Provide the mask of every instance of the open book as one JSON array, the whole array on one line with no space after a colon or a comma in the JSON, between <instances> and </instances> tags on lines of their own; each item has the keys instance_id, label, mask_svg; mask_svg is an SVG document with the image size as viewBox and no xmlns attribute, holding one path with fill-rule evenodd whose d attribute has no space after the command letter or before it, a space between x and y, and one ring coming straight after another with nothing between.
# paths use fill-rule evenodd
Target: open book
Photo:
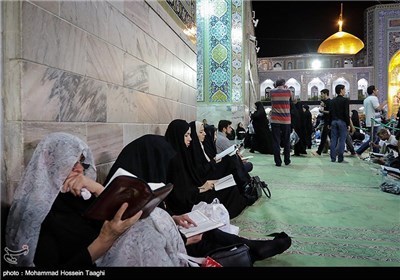
<instances>
[{"instance_id":1,"label":"open book","mask_svg":"<svg viewBox=\"0 0 400 280\"><path fill-rule=\"evenodd\" d=\"M231 146L220 153L218 153L215 157L215 159L216 161L223 158L224 156L229 155L231 156L235 154L237 150L237 146L235 145L233 145Z\"/></svg>"},{"instance_id":2,"label":"open book","mask_svg":"<svg viewBox=\"0 0 400 280\"><path fill-rule=\"evenodd\" d=\"M400 169L387 166L381 165L381 169L384 170L385 170L391 173L396 173L394 174L400 175Z\"/></svg>"},{"instance_id":3,"label":"open book","mask_svg":"<svg viewBox=\"0 0 400 280\"><path fill-rule=\"evenodd\" d=\"M386 154L373 152L372 151L371 156L378 157L384 157L385 155Z\"/></svg>"},{"instance_id":4,"label":"open book","mask_svg":"<svg viewBox=\"0 0 400 280\"><path fill-rule=\"evenodd\" d=\"M214 187L215 191L218 191L226 188L231 187L236 185L236 183L234 179L232 174L230 174L218 180L214 183Z\"/></svg>"},{"instance_id":5,"label":"open book","mask_svg":"<svg viewBox=\"0 0 400 280\"><path fill-rule=\"evenodd\" d=\"M207 231L224 226L224 223L220 222L218 222L209 218L201 212L199 210L195 210L186 214L195 222L197 226L192 226L188 228L185 228L179 225L179 229L181 232L183 234L188 238L195 235L200 234Z\"/></svg>"},{"instance_id":6,"label":"open book","mask_svg":"<svg viewBox=\"0 0 400 280\"><path fill-rule=\"evenodd\" d=\"M172 184L165 185L164 183L148 183L123 169L119 168L110 180L103 191L82 215L87 218L99 220L111 220L124 202L128 202L129 206L122 215L122 220L134 216L138 211L143 210L141 218L146 218L151 212L162 201L163 201L173 188Z\"/></svg>"}]
</instances>

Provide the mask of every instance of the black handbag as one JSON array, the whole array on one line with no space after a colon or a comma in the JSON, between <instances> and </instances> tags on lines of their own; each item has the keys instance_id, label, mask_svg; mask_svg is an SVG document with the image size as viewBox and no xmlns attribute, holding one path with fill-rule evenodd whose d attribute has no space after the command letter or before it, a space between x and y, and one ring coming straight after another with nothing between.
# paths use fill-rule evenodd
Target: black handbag
<instances>
[{"instance_id":1,"label":"black handbag","mask_svg":"<svg viewBox=\"0 0 400 280\"><path fill-rule=\"evenodd\" d=\"M253 265L250 255L248 246L244 244L239 243L219 248L210 252L206 255L213 259L224 267L252 267Z\"/></svg>"},{"instance_id":2,"label":"black handbag","mask_svg":"<svg viewBox=\"0 0 400 280\"><path fill-rule=\"evenodd\" d=\"M245 187L244 192L246 196L259 198L261 197L263 192L269 198L271 198L271 193L269 189L267 184L263 181L262 182L258 176L253 176L255 177L251 177L250 181Z\"/></svg>"}]
</instances>

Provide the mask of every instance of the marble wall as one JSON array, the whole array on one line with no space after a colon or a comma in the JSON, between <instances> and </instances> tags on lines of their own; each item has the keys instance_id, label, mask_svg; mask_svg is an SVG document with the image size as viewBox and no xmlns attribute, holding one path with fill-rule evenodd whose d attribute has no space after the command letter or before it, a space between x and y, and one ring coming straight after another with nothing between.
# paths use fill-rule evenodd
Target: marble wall
<instances>
[{"instance_id":1,"label":"marble wall","mask_svg":"<svg viewBox=\"0 0 400 280\"><path fill-rule=\"evenodd\" d=\"M146 133L163 134L169 122L176 118L191 120L196 119L196 48L156 0L146 1L126 1L2 1L3 32L3 93L4 129L1 137L4 144L2 155L2 201L10 202L14 190L31 155L38 142L49 132L64 131L75 134L87 142L93 151L101 182L110 166L125 145Z\"/></svg>"}]
</instances>

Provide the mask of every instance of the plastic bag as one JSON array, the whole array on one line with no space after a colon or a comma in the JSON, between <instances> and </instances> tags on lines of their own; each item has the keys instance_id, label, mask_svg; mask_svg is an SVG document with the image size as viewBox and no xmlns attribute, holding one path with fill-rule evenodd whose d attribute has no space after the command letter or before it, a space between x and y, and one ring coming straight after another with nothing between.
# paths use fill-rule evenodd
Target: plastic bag
<instances>
[{"instance_id":1,"label":"plastic bag","mask_svg":"<svg viewBox=\"0 0 400 280\"><path fill-rule=\"evenodd\" d=\"M251 134L255 134L255 132L252 122L250 122L248 126L248 133Z\"/></svg>"},{"instance_id":2,"label":"plastic bag","mask_svg":"<svg viewBox=\"0 0 400 280\"><path fill-rule=\"evenodd\" d=\"M296 145L299 141L300 139L297 133L293 130L290 135L290 145L292 146Z\"/></svg>"},{"instance_id":3,"label":"plastic bag","mask_svg":"<svg viewBox=\"0 0 400 280\"><path fill-rule=\"evenodd\" d=\"M212 203L209 204L203 201L193 206L192 211L197 210L201 211L201 212L209 218L214 220L219 221L225 224L225 226L219 228L220 230L233 234L238 234L239 230L240 229L236 226L230 224L230 218L229 213L225 206L219 202L218 198L215 198Z\"/></svg>"}]
</instances>

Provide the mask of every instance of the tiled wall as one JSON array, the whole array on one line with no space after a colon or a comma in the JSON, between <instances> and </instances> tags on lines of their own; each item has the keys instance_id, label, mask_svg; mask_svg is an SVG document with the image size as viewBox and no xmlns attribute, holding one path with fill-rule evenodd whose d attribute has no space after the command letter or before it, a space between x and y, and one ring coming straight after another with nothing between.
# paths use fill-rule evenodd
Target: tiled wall
<instances>
[{"instance_id":1,"label":"tiled wall","mask_svg":"<svg viewBox=\"0 0 400 280\"><path fill-rule=\"evenodd\" d=\"M84 139L93 150L101 181L122 148L131 141L147 133L163 134L169 122L176 118L191 120L196 119L196 49L156 0L146 1L2 1L4 25L3 39L4 59L4 90L2 94L4 109L4 141L2 179L2 201L9 201L26 164L38 142L48 133L58 131L70 132Z\"/></svg>"},{"instance_id":2,"label":"tiled wall","mask_svg":"<svg viewBox=\"0 0 400 280\"><path fill-rule=\"evenodd\" d=\"M226 119L232 121L232 126L236 128L238 122L243 122L247 125L249 118L249 112L259 98L258 90L259 86L257 66L257 56L254 43L249 40L249 34L254 35L254 26L252 22L252 10L251 1L213 1L203 0L203 2L212 2L216 11L214 15L209 18L198 18L198 45L203 47L198 52L198 71L203 75L198 75L197 120L207 119L208 123L217 126L220 119ZM232 40L231 30L240 30L240 36Z\"/></svg>"}]
</instances>

